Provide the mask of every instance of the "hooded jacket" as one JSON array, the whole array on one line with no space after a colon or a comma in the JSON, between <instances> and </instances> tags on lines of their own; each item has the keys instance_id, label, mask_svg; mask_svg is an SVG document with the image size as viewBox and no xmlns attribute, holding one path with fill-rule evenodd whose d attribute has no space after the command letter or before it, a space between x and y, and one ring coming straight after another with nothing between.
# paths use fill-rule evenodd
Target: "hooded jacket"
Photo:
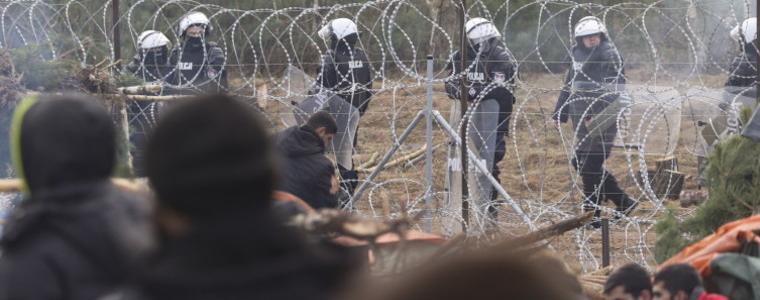
<instances>
[{"instance_id":1,"label":"hooded jacket","mask_svg":"<svg viewBox=\"0 0 760 300\"><path fill-rule=\"evenodd\" d=\"M290 193L300 198L315 209L326 208L338 208L336 196L330 193L331 180L335 173L335 168L331 161L325 156L325 146L323 142L311 127L305 125L291 127L280 132L276 138L276 147L280 156L280 174L278 190Z\"/></svg>"},{"instance_id":2,"label":"hooded jacket","mask_svg":"<svg viewBox=\"0 0 760 300\"><path fill-rule=\"evenodd\" d=\"M612 126L596 135L591 136L582 119L589 120L602 111L613 101L617 99L622 85L626 83L623 62L616 48L603 37L599 45L593 48L586 48L579 39L572 49L571 67L568 71L565 80L564 85L556 104L553 118L563 123L571 119L575 128L577 143L575 149L584 152L606 152L611 147L617 132L617 126Z\"/></svg>"},{"instance_id":3,"label":"hooded jacket","mask_svg":"<svg viewBox=\"0 0 760 300\"><path fill-rule=\"evenodd\" d=\"M148 267L137 274L139 289L127 289L118 294L122 300L189 300L244 299L290 300L305 299L324 300L339 289L351 267L351 262L323 248L312 247L300 234L282 225L282 221L264 213L231 216L210 226L200 226L186 236L165 241L159 252L148 260Z\"/></svg>"},{"instance_id":4,"label":"hooded jacket","mask_svg":"<svg viewBox=\"0 0 760 300\"><path fill-rule=\"evenodd\" d=\"M356 43L358 38L356 34L348 35L344 40L337 41L333 37L331 41L331 48L323 55L319 75L316 82L319 88L324 88L334 92L358 109L362 116L367 109L372 93L372 77L368 60L366 55L362 49L356 47Z\"/></svg>"},{"instance_id":5,"label":"hooded jacket","mask_svg":"<svg viewBox=\"0 0 760 300\"><path fill-rule=\"evenodd\" d=\"M96 103L59 97L61 99L34 100L28 99L21 103L15 114L12 133L13 157L17 172L23 177L25 198L12 212L0 242L2 253L0 260L0 299L95 299L113 290L126 279L137 254L145 250L149 243L147 224L147 213L137 200L115 189L108 180L114 164L115 137L112 122L105 110Z\"/></svg>"}]
</instances>

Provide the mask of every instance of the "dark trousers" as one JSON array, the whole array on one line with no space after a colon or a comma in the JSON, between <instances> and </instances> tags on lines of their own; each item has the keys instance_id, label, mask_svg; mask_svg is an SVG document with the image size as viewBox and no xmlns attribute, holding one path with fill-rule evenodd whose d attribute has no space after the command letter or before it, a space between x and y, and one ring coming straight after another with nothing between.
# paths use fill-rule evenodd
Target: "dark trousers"
<instances>
[{"instance_id":1,"label":"dark trousers","mask_svg":"<svg viewBox=\"0 0 760 300\"><path fill-rule=\"evenodd\" d=\"M600 204L602 201L611 200L619 207L623 205L624 200L626 196L625 193L619 186L616 178L603 167L604 161L610 156L610 151L595 151L593 152L577 152L572 161L573 166L580 172L583 185L583 190L585 198L583 207L585 211L589 211L594 210L595 206Z\"/></svg>"}]
</instances>

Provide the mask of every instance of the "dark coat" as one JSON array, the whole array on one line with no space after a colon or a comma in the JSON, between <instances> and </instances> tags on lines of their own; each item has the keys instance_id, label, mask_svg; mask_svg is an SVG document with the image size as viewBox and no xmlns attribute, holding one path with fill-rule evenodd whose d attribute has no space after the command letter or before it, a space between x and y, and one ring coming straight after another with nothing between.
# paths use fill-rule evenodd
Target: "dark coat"
<instances>
[{"instance_id":1,"label":"dark coat","mask_svg":"<svg viewBox=\"0 0 760 300\"><path fill-rule=\"evenodd\" d=\"M495 99L499 105L499 131L506 134L508 130L508 120L511 114L516 100L511 90L514 86L515 79L517 75L514 60L498 38L493 38L483 44L484 49L477 49L470 47L467 53L469 58L464 62L468 66L473 65L467 72L467 88L464 92L468 94L468 99L472 101L479 97L482 92L488 90L482 99ZM460 98L460 78L453 78L446 82L446 90L449 97L456 100ZM456 51L447 67L453 74L461 72L461 53ZM473 60L478 63L472 64Z\"/></svg>"},{"instance_id":2,"label":"dark coat","mask_svg":"<svg viewBox=\"0 0 760 300\"><path fill-rule=\"evenodd\" d=\"M170 82L175 85L181 86L186 91L177 91L181 93L218 93L226 91L228 85L227 80L227 76L225 67L226 61L223 51L216 43L212 42L201 43L189 39L173 49L170 60L170 64L175 67L174 73Z\"/></svg>"},{"instance_id":3,"label":"dark coat","mask_svg":"<svg viewBox=\"0 0 760 300\"><path fill-rule=\"evenodd\" d=\"M136 200L112 187L110 183L104 182L100 184L89 184L44 195L44 199L33 198L24 200L11 216L11 220L3 233L2 244L3 257L0 261L0 299L16 300L33 299L37 300L52 299L97 299L121 286L129 276L138 252L146 250L139 245L147 240L139 235L147 234L147 218L144 210L140 209Z\"/></svg>"},{"instance_id":4,"label":"dark coat","mask_svg":"<svg viewBox=\"0 0 760 300\"><path fill-rule=\"evenodd\" d=\"M753 44L745 44L742 54L734 58L729 68L729 76L725 84L725 91L729 94L726 100L731 100L734 96L739 94L745 97L756 98L757 89L756 89L758 69L758 51Z\"/></svg>"},{"instance_id":5,"label":"dark coat","mask_svg":"<svg viewBox=\"0 0 760 300\"><path fill-rule=\"evenodd\" d=\"M139 53L135 54L132 60L124 69L146 82L167 81L169 78L175 66L170 65L170 50L166 47L162 47L162 50L156 53L149 52L145 53L143 49L138 49Z\"/></svg>"},{"instance_id":6,"label":"dark coat","mask_svg":"<svg viewBox=\"0 0 760 300\"><path fill-rule=\"evenodd\" d=\"M572 49L572 59L565 79L565 83L556 104L553 118L562 122L567 122L568 118L572 120L577 139L576 150L583 152L602 152L609 151L617 132L617 126L611 126L599 135L589 136L589 132L582 119L590 119L605 109L611 102L616 100L620 94L615 91L621 91L626 81L624 72L623 61L616 48L605 39L597 47L590 49L583 46L579 41Z\"/></svg>"},{"instance_id":7,"label":"dark coat","mask_svg":"<svg viewBox=\"0 0 760 300\"><path fill-rule=\"evenodd\" d=\"M300 198L315 209L326 208L338 208L336 196L330 193L331 179L335 173L335 168L333 164L325 155L325 147L323 142L309 126L293 126L279 133L276 138L276 145L277 151L280 155L280 175L278 189L292 194Z\"/></svg>"},{"instance_id":8,"label":"dark coat","mask_svg":"<svg viewBox=\"0 0 760 300\"><path fill-rule=\"evenodd\" d=\"M293 300L307 299L326 300L340 288L352 267L352 260L337 256L349 253L335 252L307 243L304 237L295 231L280 225L280 221L265 213L245 214L231 215L222 220L215 220L213 224L204 224L184 237L164 241L158 253L148 261L147 267L140 272L133 287L125 289L109 298L123 300L191 300L248 299Z\"/></svg>"},{"instance_id":9,"label":"dark coat","mask_svg":"<svg viewBox=\"0 0 760 300\"><path fill-rule=\"evenodd\" d=\"M467 71L467 78L468 90L464 91L468 96L469 101L475 100L484 89L489 89L488 93L482 99L494 99L510 107L515 101L514 97L510 89L514 84L516 72L514 61L511 57L498 38L493 38L483 44L484 49L469 48L467 53L468 57L465 63L468 66L472 65ZM454 78L446 83L446 89L450 98L458 100L460 84L459 78ZM447 64L447 69L455 73L461 72L460 68L461 62L461 53L458 51L453 54L451 61ZM477 63L473 64L471 63L477 59Z\"/></svg>"}]
</instances>

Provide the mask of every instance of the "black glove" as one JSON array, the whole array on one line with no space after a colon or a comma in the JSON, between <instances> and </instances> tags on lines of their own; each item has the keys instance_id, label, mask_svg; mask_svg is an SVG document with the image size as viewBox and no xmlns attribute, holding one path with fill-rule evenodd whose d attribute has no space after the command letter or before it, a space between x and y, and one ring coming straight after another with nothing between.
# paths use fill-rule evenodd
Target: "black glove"
<instances>
[{"instance_id":1,"label":"black glove","mask_svg":"<svg viewBox=\"0 0 760 300\"><path fill-rule=\"evenodd\" d=\"M453 80L446 81L445 86L446 91L449 98L456 100L461 99L461 94L460 90L461 82L459 79L451 79Z\"/></svg>"}]
</instances>

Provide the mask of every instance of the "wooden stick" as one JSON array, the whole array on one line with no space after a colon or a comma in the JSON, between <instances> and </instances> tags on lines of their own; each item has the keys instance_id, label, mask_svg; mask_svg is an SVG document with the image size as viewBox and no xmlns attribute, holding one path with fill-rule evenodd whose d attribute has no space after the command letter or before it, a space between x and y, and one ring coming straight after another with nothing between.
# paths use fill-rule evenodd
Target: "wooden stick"
<instances>
[{"instance_id":1,"label":"wooden stick","mask_svg":"<svg viewBox=\"0 0 760 300\"><path fill-rule=\"evenodd\" d=\"M370 157L366 162L359 166L359 169L368 169L372 167L377 163L377 159L379 158L379 153L377 152L373 152Z\"/></svg>"},{"instance_id":2,"label":"wooden stick","mask_svg":"<svg viewBox=\"0 0 760 300\"><path fill-rule=\"evenodd\" d=\"M93 66L93 70L98 68L107 62L108 58L104 58L102 61Z\"/></svg>"},{"instance_id":3,"label":"wooden stick","mask_svg":"<svg viewBox=\"0 0 760 300\"><path fill-rule=\"evenodd\" d=\"M424 155L420 155L418 156L413 158L409 160L405 163L404 167L408 167L407 168L412 166L421 160L425 157ZM435 150L442 144L437 144L432 147L432 151L435 152Z\"/></svg>"},{"instance_id":4,"label":"wooden stick","mask_svg":"<svg viewBox=\"0 0 760 300\"><path fill-rule=\"evenodd\" d=\"M157 84L146 84L148 85L131 86L118 88L118 92L121 94L132 95L138 95L153 94L161 92L162 86Z\"/></svg>"},{"instance_id":5,"label":"wooden stick","mask_svg":"<svg viewBox=\"0 0 760 300\"><path fill-rule=\"evenodd\" d=\"M594 212L588 212L586 214L562 221L552 225L531 232L527 234L510 239L499 243L496 247L499 248L511 248L522 247L556 236L560 235L568 231L575 229L584 225L592 218Z\"/></svg>"},{"instance_id":6,"label":"wooden stick","mask_svg":"<svg viewBox=\"0 0 760 300\"><path fill-rule=\"evenodd\" d=\"M121 63L122 59L119 59L115 61L104 67L103 69L109 69L114 66Z\"/></svg>"},{"instance_id":7,"label":"wooden stick","mask_svg":"<svg viewBox=\"0 0 760 300\"><path fill-rule=\"evenodd\" d=\"M159 96L137 95L123 95L125 99L127 100L142 101L170 101L183 100L194 97L189 95L181 95ZM103 96L107 98L118 98L122 97L122 95L114 94L104 94Z\"/></svg>"},{"instance_id":8,"label":"wooden stick","mask_svg":"<svg viewBox=\"0 0 760 300\"><path fill-rule=\"evenodd\" d=\"M0 179L0 192L19 192L20 190L21 184L21 180L17 179Z\"/></svg>"},{"instance_id":9,"label":"wooden stick","mask_svg":"<svg viewBox=\"0 0 760 300\"><path fill-rule=\"evenodd\" d=\"M421 148L409 154L400 157L391 161L384 166L385 168L389 168L394 167L402 163L421 155L425 152L426 148L426 145L423 145ZM369 169L358 169L355 171L360 172L369 173L374 171L374 167Z\"/></svg>"},{"instance_id":10,"label":"wooden stick","mask_svg":"<svg viewBox=\"0 0 760 300\"><path fill-rule=\"evenodd\" d=\"M129 191L134 192L148 191L148 187L144 180L137 179L137 180L122 178L111 178L113 184L119 188ZM21 179L0 179L0 192L6 193L21 192Z\"/></svg>"}]
</instances>

